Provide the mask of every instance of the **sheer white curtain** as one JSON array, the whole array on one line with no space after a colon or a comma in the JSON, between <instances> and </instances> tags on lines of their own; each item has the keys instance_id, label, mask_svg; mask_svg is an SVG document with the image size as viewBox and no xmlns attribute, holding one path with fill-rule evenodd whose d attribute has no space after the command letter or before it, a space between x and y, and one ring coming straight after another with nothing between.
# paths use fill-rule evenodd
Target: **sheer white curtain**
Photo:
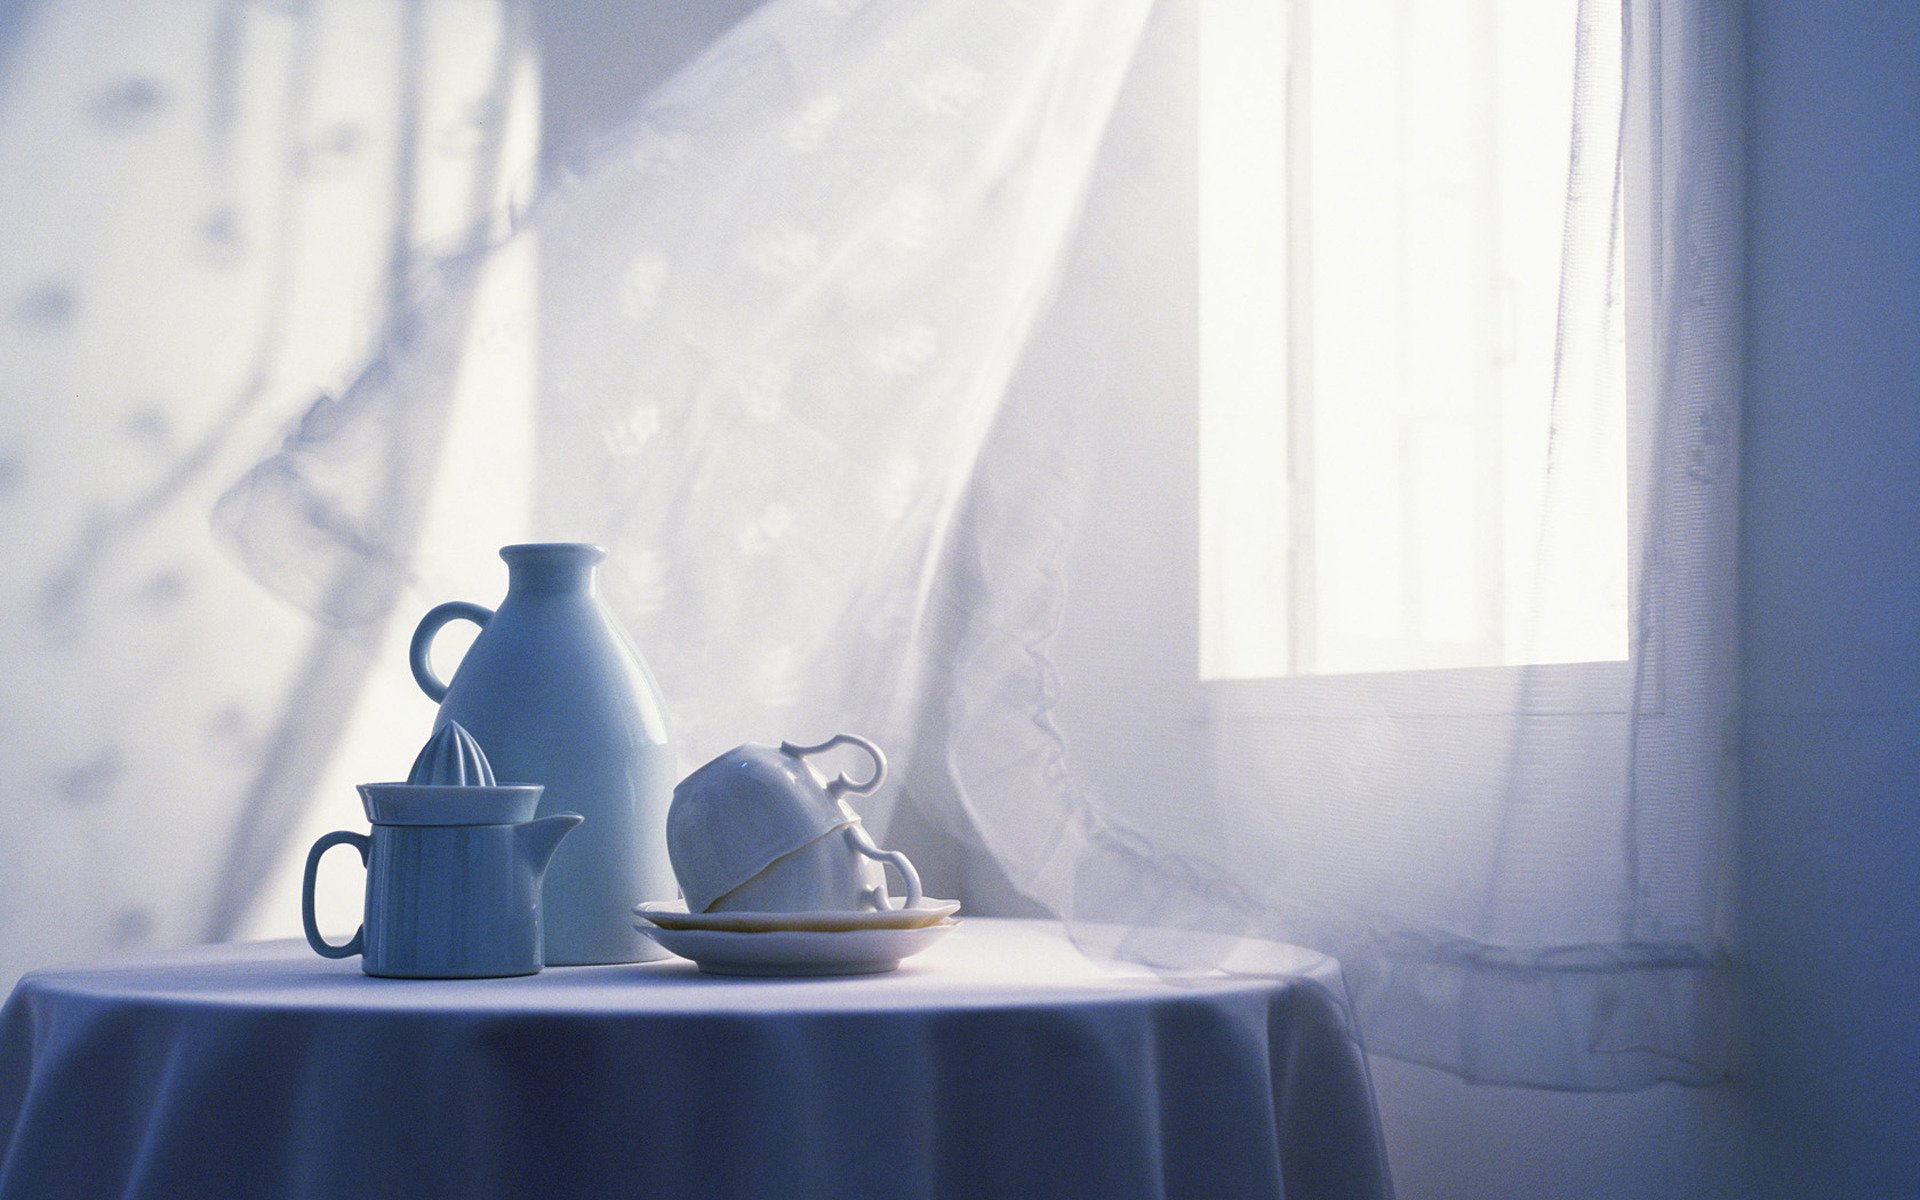
<instances>
[{"instance_id":1,"label":"sheer white curtain","mask_svg":"<svg viewBox=\"0 0 1920 1200\"><path fill-rule=\"evenodd\" d=\"M1482 1078L1584 1088L1716 1078L1724 1063L1721 871L1731 662L1734 240L1724 15L1708 4L1584 8L1568 181L1554 404L1558 434L1573 437L1622 332L1629 346L1632 659L1627 662L1203 687L1179 766L1191 786L1144 796L1088 773L1059 722L1064 567L1087 528L1078 452L1089 429L1131 421L1129 382L1104 369L1102 342L1143 308L1191 309L1190 279L1157 271L1167 226L1112 217L1182 203L1191 182L1109 121L1128 73L1191 89L1190 7L1146 0L772 0L644 104L631 125L586 151L501 242L454 255L410 287L381 351L338 397L320 402L216 506L218 533L257 579L335 628L372 630L424 574L421 489L446 433L450 392L538 354L540 419L533 446L510 424L493 442L523 448L538 468L535 536L608 543L607 590L668 692L689 766L732 743L866 729L900 754L910 810L998 866L1015 889L1072 921L1088 947L1182 970L1243 962L1262 939L1301 941L1341 955L1372 1046ZM243 897L284 847L288 804L245 810L218 891ZM291 677L260 685L289 711L333 711L353 681ZM442 510L482 512L485 481L439 497ZM1162 146L1179 144L1178 122L1134 108ZM1178 589L1173 561L1128 586ZM535 258L539 288L502 287Z\"/></svg>"},{"instance_id":2,"label":"sheer white curtain","mask_svg":"<svg viewBox=\"0 0 1920 1200\"><path fill-rule=\"evenodd\" d=\"M1031 343L1091 176L1126 194L1168 185L1137 163L1094 165L1116 91L1136 59L1191 87L1188 23L1158 20L1137 56L1145 4L835 5L771 3L660 93L529 218L542 258L544 533L610 544L610 593L650 655L674 706L690 762L744 737L810 736L847 724L882 731L903 754L914 809L999 865L1016 889L1076 923L1090 946L1189 970L1227 960L1243 938L1298 940L1341 955L1373 1046L1486 1079L1589 1088L1717 1078L1725 1061L1722 871L1732 636L1732 213L1721 19L1702 9L1583 4L1578 21L1552 411L1540 573L1580 569L1552 554L1554 523L1581 520L1578 443L1629 339L1630 660L1203 688L1199 740L1179 750L1195 787L1175 797L1085 784L1054 715L1062 687L1053 640L1080 521L1074 446L1088 425L1129 420L1127 389L1098 374L1099 328L1137 306L1191 304L1154 286L1074 290L1078 319L1048 321ZM359 475L388 445L371 436L451 368L458 300L439 302L345 399L228 499L248 554L292 546L300 579L378 578L408 563L408 543ZM1124 221L1080 229L1074 270L1155 255ZM1058 389L1006 391L1015 364ZM485 261L448 272L454 298ZM1555 612L1542 604L1531 625L1550 642Z\"/></svg>"},{"instance_id":3,"label":"sheer white curtain","mask_svg":"<svg viewBox=\"0 0 1920 1200\"><path fill-rule=\"evenodd\" d=\"M1191 303L1150 286L1077 295L1087 314L1039 325L1092 178L1094 208L1160 186L1147 163L1095 163L1118 87L1139 59L1178 79L1190 23L1146 20L1146 4L815 4L776 0L704 55L535 208L514 243L537 242L543 264L540 534L609 542L609 593L660 672L691 763L735 741L868 727L900 749L913 805L1100 947L1183 971L1240 961L1259 939L1297 940L1341 954L1372 1046L1485 1079L1577 1088L1716 1079L1726 1059L1721 881L1729 782L1724 741L1732 667L1732 195L1720 14L1584 3L1578 25L1551 436L1579 439L1625 339L1629 342L1630 660L1198 688L1203 714L1168 752L1199 765L1194 788L1172 797L1086 783L1056 719L1062 572L1080 528L1075 448L1089 425L1129 420L1125 389L1094 366L1103 321L1136 306ZM465 303L494 257L449 264L443 288L343 400L312 418L222 509L240 548L267 578L332 620L358 620L360 585L405 573L414 549L366 480L417 403L462 362ZM1071 262L1155 261L1122 220L1085 226ZM1579 518L1559 496L1584 456L1546 452L1546 523ZM1016 366L1055 390L1007 387ZM509 343L533 326L510 321L492 332ZM1551 640L1555 612L1542 606L1533 627Z\"/></svg>"},{"instance_id":4,"label":"sheer white curtain","mask_svg":"<svg viewBox=\"0 0 1920 1200\"><path fill-rule=\"evenodd\" d=\"M529 149L527 53L511 12L492 0L387 0L347 5L86 0L9 6L0 15L0 542L8 564L0 583L0 986L28 967L140 946L229 935L283 827L305 804L372 657L370 629L325 630L257 588L207 533L213 503L318 389L343 384L421 257L440 253L503 200L509 162ZM420 492L418 444L381 476L400 491Z\"/></svg>"},{"instance_id":5,"label":"sheer white curtain","mask_svg":"<svg viewBox=\"0 0 1920 1200\"><path fill-rule=\"evenodd\" d=\"M1190 719L1162 701L1136 700L1134 709L1173 715L1106 737L1068 737L1061 698L1076 688L1055 633L1077 602L1060 567L1075 554L1074 504L1084 476L1068 446L1076 423L1127 419L1098 397L1071 407L1017 396L976 480L947 577L933 660L948 667L940 712L920 745L914 787L927 815L991 850L1014 889L1080 921L1089 944L1187 970L1223 961L1241 938L1285 937L1339 954L1371 1048L1487 1080L1576 1089L1722 1079L1731 1055L1726 857L1734 783L1729 735L1734 676L1735 345L1738 253L1728 15L1708 6L1585 4L1579 15L1550 428L1537 597L1563 592L1550 574L1581 571L1557 530L1593 519L1579 508L1601 393L1620 386L1608 344L1627 338L1630 657L1626 661L1195 684ZM1539 601L1525 617L1535 639L1552 644L1557 611ZM1118 583L1140 599L1170 585L1158 579ZM1089 743L1121 767L1085 759Z\"/></svg>"},{"instance_id":6,"label":"sheer white curtain","mask_svg":"<svg viewBox=\"0 0 1920 1200\"><path fill-rule=\"evenodd\" d=\"M745 739L779 740L850 725L887 732L908 728L915 662L909 653L950 519L1033 323L1048 301L1115 94L1133 58L1148 0L905 4L774 1L745 20L646 102L631 124L580 155L501 247L448 262L383 353L339 399L324 402L222 501L216 520L263 580L329 622L355 624L417 563L413 525L397 518L377 480L423 404L448 378L537 338L542 371L538 535L596 540L610 547L604 587L644 649L671 702L687 766ZM542 263L539 296L467 336L470 301L501 262L532 247Z\"/></svg>"}]
</instances>

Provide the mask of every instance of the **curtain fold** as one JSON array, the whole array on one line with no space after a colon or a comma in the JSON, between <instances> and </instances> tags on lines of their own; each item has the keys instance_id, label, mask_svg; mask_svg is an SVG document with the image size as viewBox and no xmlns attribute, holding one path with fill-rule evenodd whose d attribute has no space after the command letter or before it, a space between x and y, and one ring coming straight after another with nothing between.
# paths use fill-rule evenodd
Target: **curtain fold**
<instances>
[{"instance_id":1,"label":"curtain fold","mask_svg":"<svg viewBox=\"0 0 1920 1200\"><path fill-rule=\"evenodd\" d=\"M647 100L631 123L580 155L498 250L449 263L398 336L339 400L325 402L222 500L223 528L240 555L270 585L330 623L365 621L360 588L314 590L309 580L387 579L413 560L413 536L367 480L401 422L450 371L473 369L474 348L462 342L460 300L482 286L497 255L535 246L542 266L537 315L488 332L481 357L537 342L541 365L536 528L543 537L594 540L610 547L604 588L641 643L671 703L688 767L742 740L807 739L850 723L887 731L909 724L913 662L903 651L920 620L949 517L1031 328L1050 296L1096 150L1149 7L1147 2L840 4L787 1L762 7Z\"/></svg>"},{"instance_id":2,"label":"curtain fold","mask_svg":"<svg viewBox=\"0 0 1920 1200\"><path fill-rule=\"evenodd\" d=\"M605 542L607 595L646 653L671 703L687 768L739 741L809 740L849 727L879 736L898 757L906 807L1071 926L1084 948L1177 972L1249 968L1264 941L1298 941L1341 958L1369 1047L1489 1081L1584 1089L1721 1079L1730 1057L1724 850L1730 809L1738 229L1730 14L1717 3L1581 3L1577 50L1538 588L1581 569L1557 550L1606 519L1578 508L1609 389L1626 389L1630 639L1627 662L1200 684L1178 720L1089 738L1071 714L1086 663L1062 649L1095 508L1137 503L1146 546L1180 546L1186 500L1105 494L1089 466L1090 434L1142 420L1144 387L1175 408L1191 400L1191 333L1116 354L1114 340L1192 322L1193 3L1170 0L771 0L589 148L500 237L466 211L450 253L382 281L396 309L371 360L285 427L276 449L241 475L226 452L175 457L195 486L163 492L161 510L213 513L218 540L263 585L321 622L323 632L262 621L228 658L232 605L195 602L192 637L171 640L134 621L98 629L82 655L59 642L90 607L9 594L48 634L8 645L14 677L62 680L59 746L29 776L71 800L3 851L6 864L90 862L106 874L160 845L218 880L152 874L137 885L179 900L161 931L227 930L273 860L397 598L422 582L427 508L475 514L466 534L487 541L487 481L435 479L456 394L533 365L538 420L479 437L532 462L535 536ZM16 960L47 954L28 926L136 942L156 923L130 883L87 898L82 922L54 915L78 889L9 869L0 909ZM28 343L66 335L82 308L75 285L37 276L16 281L14 378L43 391L66 386ZM106 137L151 124L171 93L136 73L83 102ZM246 690L206 715L170 692L173 662L214 662ZM179 591L160 564L119 549L110 574L157 612ZM300 120L302 171L338 170L365 138ZM1119 585L1157 602L1183 595L1191 563L1170 552ZM169 829L206 795L231 830L214 856ZM1092 761L1120 740L1178 787L1143 789ZM128 779L180 799L131 820L95 802ZM14 689L5 715L10 747L46 733L35 698ZM246 748L216 787L201 776L194 739ZM196 234L217 263L246 241L217 209ZM127 686L102 683L109 642L145 647ZM495 163L464 167L475 206L497 197ZM456 118L445 133L470 153L491 144ZM1555 645L1555 611L1537 603L1531 635ZM97 422L75 425L65 455L86 456ZM158 437L135 409L126 441ZM51 551L25 577L59 579ZM404 221L371 241L410 245ZM285 419L287 396L246 428ZM85 546L82 495L67 533ZM209 481L240 477L214 504Z\"/></svg>"},{"instance_id":3,"label":"curtain fold","mask_svg":"<svg viewBox=\"0 0 1920 1200\"><path fill-rule=\"evenodd\" d=\"M374 629L319 629L241 574L206 531L214 501L315 393L348 377L392 300L406 291L421 246L455 238L497 206L509 148L508 102L525 79L525 49L510 11L491 0L341 5L87 1L8 7L0 22L0 509L7 570L0 598L0 744L7 752L0 859L0 986L33 965L231 933L287 823L303 809L372 662ZM410 431L405 455L389 454L373 480L408 503L422 480L420 438Z\"/></svg>"},{"instance_id":4,"label":"curtain fold","mask_svg":"<svg viewBox=\"0 0 1920 1200\"><path fill-rule=\"evenodd\" d=\"M1078 742L1065 731L1088 659L1063 650L1057 635L1075 603L1068 574L1084 504L1115 502L1114 481L1089 483L1074 444L1076 427L1127 419L1110 387L1070 404L1016 393L975 477L927 651L942 668L939 709L922 729L913 785L918 807L962 844L983 844L1013 889L1073 921L1088 949L1192 971L1225 961L1238 939L1279 938L1325 949L1342 959L1369 1048L1486 1081L1578 1090L1722 1081L1735 1056L1727 899L1735 650L1736 356L1739 239L1731 16L1718 6L1587 3L1580 10L1540 574L1580 569L1562 546L1589 552L1578 472L1595 470L1605 390L1626 388L1630 642L1628 661L1202 684L1191 729L1166 704L1135 705L1164 719ZM1117 769L1088 759L1143 740L1156 747ZM1534 639L1552 644L1558 614L1542 603L1528 616Z\"/></svg>"},{"instance_id":5,"label":"curtain fold","mask_svg":"<svg viewBox=\"0 0 1920 1200\"><path fill-rule=\"evenodd\" d=\"M1242 962L1260 940L1297 941L1340 956L1371 1048L1491 1081L1580 1089L1719 1080L1730 1058L1721 859L1732 786L1725 740L1732 686L1734 196L1726 15L1712 6L1581 4L1577 40L1538 598L1583 565L1559 550L1609 520L1567 499L1594 494L1579 474L1604 468L1606 393L1627 389L1628 661L1196 686L1199 714L1165 749L1191 785L1169 798L1088 770L1058 714L1078 684L1057 643L1087 514L1086 431L1131 420L1129 381L1102 371L1104 339L1140 306L1191 307L1172 275L1163 289L1111 267L1168 254L1111 212L1179 194L1166 150L1192 138L1135 103L1110 127L1123 81L1192 90L1191 8L1134 3L831 4L776 0L724 37L540 199L508 245L536 244L542 265L538 318L508 324L489 345L537 339L541 361L538 534L607 543L607 593L648 654L676 715L687 767L733 743L867 729L897 748L910 807L1074 929L1086 949L1183 972ZM268 579L330 621L364 618L288 581L383 576L410 562L410 534L367 488L361 461L391 446L391 425L472 351L457 338L459 297L484 284L488 255L454 263L387 353L226 498L230 534L248 561L295 550ZM1557 612L1542 599L1528 615L1535 639L1554 644ZM1149 592L1175 586L1159 574L1128 583Z\"/></svg>"}]
</instances>

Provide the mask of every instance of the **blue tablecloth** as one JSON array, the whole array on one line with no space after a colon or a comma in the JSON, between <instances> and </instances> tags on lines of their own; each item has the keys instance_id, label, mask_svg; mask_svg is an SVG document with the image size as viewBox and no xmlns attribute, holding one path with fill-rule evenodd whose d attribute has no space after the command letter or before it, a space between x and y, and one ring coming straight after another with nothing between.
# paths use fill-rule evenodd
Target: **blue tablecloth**
<instances>
[{"instance_id":1,"label":"blue tablecloth","mask_svg":"<svg viewBox=\"0 0 1920 1200\"><path fill-rule=\"evenodd\" d=\"M0 1016L0 1198L410 1197L765 1197L783 1200L1202 1197L1212 1200L1381 1200L1390 1190L1365 1061L1352 1039L1336 963L1298 950L1269 976L1170 982L1089 963L1050 924L974 919L893 975L833 980L741 980L702 976L683 960L624 967L553 968L533 978L475 981L376 980L291 942L212 946L152 959L36 972L21 980Z\"/></svg>"}]
</instances>

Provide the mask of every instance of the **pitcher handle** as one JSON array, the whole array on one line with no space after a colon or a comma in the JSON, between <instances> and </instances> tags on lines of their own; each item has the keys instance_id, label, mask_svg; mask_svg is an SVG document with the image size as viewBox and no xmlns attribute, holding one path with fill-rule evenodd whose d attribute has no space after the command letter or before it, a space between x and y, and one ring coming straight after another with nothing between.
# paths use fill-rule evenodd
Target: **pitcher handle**
<instances>
[{"instance_id":1,"label":"pitcher handle","mask_svg":"<svg viewBox=\"0 0 1920 1200\"><path fill-rule=\"evenodd\" d=\"M326 851L339 844L353 845L359 852L364 866L370 853L370 841L365 835L346 831L335 831L324 835L314 843L307 858L302 888L302 914L305 933L311 947L324 958L344 958L363 953L365 929L364 922L346 944L335 946L325 941L319 931L315 917L315 888L318 865Z\"/></svg>"},{"instance_id":2,"label":"pitcher handle","mask_svg":"<svg viewBox=\"0 0 1920 1200\"><path fill-rule=\"evenodd\" d=\"M424 615L413 634L409 651L412 673L418 684L428 697L437 703L445 698L449 687L433 671L430 661L431 644L438 631L448 622L458 619L471 621L484 630L495 611L474 603L455 601L438 605Z\"/></svg>"},{"instance_id":3,"label":"pitcher handle","mask_svg":"<svg viewBox=\"0 0 1920 1200\"><path fill-rule=\"evenodd\" d=\"M904 910L918 907L922 898L922 885L916 870L906 855L899 851L881 849L872 841L871 836L858 822L847 826L847 840L860 854L887 865L892 865L901 876L906 888L906 895L901 906Z\"/></svg>"},{"instance_id":4,"label":"pitcher handle","mask_svg":"<svg viewBox=\"0 0 1920 1200\"><path fill-rule=\"evenodd\" d=\"M872 758L874 766L873 776L863 783L855 783L843 773L825 786L829 796L837 799L844 794L867 795L876 790L887 774L887 761L883 752L872 741L857 735L841 733L820 744L804 747L785 742L780 745L781 752L796 758L803 758L845 744L858 746Z\"/></svg>"}]
</instances>

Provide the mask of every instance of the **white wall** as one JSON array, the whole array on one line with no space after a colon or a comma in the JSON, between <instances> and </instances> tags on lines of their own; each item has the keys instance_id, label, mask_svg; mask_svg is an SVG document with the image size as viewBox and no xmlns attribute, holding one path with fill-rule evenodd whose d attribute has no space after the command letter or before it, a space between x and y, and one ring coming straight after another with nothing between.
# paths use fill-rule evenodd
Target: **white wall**
<instances>
[{"instance_id":1,"label":"white wall","mask_svg":"<svg viewBox=\"0 0 1920 1200\"><path fill-rule=\"evenodd\" d=\"M1701 1090L1671 1085L1624 1093L1579 1093L1471 1085L1440 1070L1375 1057L1372 1065L1399 1200L1520 1200L1730 1200L1755 1194L1741 1174L1746 1157L1744 1102L1730 1089Z\"/></svg>"}]
</instances>

